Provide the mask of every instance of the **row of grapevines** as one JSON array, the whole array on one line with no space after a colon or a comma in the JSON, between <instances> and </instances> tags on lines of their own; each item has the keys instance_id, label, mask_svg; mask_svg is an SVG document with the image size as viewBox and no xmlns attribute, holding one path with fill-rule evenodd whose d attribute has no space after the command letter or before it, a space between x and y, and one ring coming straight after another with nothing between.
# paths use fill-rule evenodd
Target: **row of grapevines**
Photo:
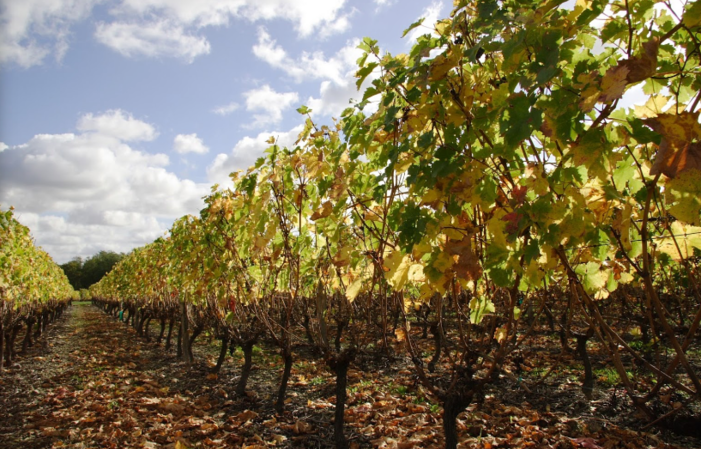
<instances>
[{"instance_id":1,"label":"row of grapevines","mask_svg":"<svg viewBox=\"0 0 701 449\"><path fill-rule=\"evenodd\" d=\"M663 386L674 388L693 402L700 398L701 382L687 355L701 320L697 252L701 245L701 127L697 121L701 86L699 32L701 8L692 2L683 11L665 2L580 1L571 9L562 8L560 1L456 1L450 17L439 21L432 33L421 36L408 54L382 54L375 40L363 40L357 84L373 78L360 103L346 110L334 126L314 124L309 108L299 108L307 123L293 148L280 148L275 141L253 168L232 174L233 189L213 189L199 217L185 217L175 223L169 236L131 254L92 292L111 310L128 310L140 329L152 319L161 319L161 338L167 321L180 320L182 354L190 360L189 339L209 326L224 343L242 346L249 369L252 344L265 337L279 348L284 364L276 406L281 411L296 345L309 343L337 376L336 446L346 447L342 425L348 364L373 351L393 355L396 343L406 351L425 390L443 403L446 447L457 446L456 418L494 380L527 340L541 316L559 313L563 347L576 336L580 355L587 365L586 341L593 338L602 343L634 404L653 421L657 415L649 405ZM625 340L636 331L651 332L658 351L671 348L672 359L644 357ZM626 352L655 379L655 386L630 375L621 355ZM626 93L645 97L633 109L620 106ZM243 392L248 376L246 365L237 389Z\"/></svg>"},{"instance_id":2,"label":"row of grapevines","mask_svg":"<svg viewBox=\"0 0 701 449\"><path fill-rule=\"evenodd\" d=\"M19 223L14 217L13 210L0 211L0 367L9 366L16 355L15 340L21 328L26 327L23 349L32 344L33 325L39 321L35 335L39 336L48 323L59 316L70 300L77 299L77 294L68 281L62 269L40 248L35 246L28 228Z\"/></svg>"}]
</instances>

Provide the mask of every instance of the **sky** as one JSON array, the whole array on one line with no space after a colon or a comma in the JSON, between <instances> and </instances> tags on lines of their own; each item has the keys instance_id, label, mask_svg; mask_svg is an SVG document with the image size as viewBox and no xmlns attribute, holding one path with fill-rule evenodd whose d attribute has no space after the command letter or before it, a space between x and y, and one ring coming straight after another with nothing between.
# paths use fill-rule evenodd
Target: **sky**
<instances>
[{"instance_id":1,"label":"sky","mask_svg":"<svg viewBox=\"0 0 701 449\"><path fill-rule=\"evenodd\" d=\"M227 182L229 172L250 167L263 152L271 135L282 145L292 145L304 120L295 110L303 104L312 109L313 120L327 125L362 94L357 91L354 77L359 41L366 36L378 40L383 52L406 53L419 35L430 32L429 26L450 13L451 0L0 0L0 210L14 205L16 218L31 229L36 242L59 263L105 251L127 252L163 236L177 218L187 214L198 215L213 184ZM402 39L402 31L419 18L426 17L425 24Z\"/></svg>"}]
</instances>

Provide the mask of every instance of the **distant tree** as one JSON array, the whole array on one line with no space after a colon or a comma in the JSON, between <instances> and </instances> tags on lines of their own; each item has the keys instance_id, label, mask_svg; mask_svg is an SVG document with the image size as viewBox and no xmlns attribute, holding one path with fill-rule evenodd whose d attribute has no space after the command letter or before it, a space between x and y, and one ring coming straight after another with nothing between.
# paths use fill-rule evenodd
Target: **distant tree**
<instances>
[{"instance_id":1,"label":"distant tree","mask_svg":"<svg viewBox=\"0 0 701 449\"><path fill-rule=\"evenodd\" d=\"M60 265L67 277L70 283L75 290L79 290L84 287L83 280L83 261L81 257L76 257L70 261L64 264Z\"/></svg>"},{"instance_id":2,"label":"distant tree","mask_svg":"<svg viewBox=\"0 0 701 449\"><path fill-rule=\"evenodd\" d=\"M110 251L102 251L89 258L84 261L78 257L65 264L61 265L72 286L77 290L87 288L101 279L107 273L111 270L113 266L123 258L124 254L117 253Z\"/></svg>"}]
</instances>

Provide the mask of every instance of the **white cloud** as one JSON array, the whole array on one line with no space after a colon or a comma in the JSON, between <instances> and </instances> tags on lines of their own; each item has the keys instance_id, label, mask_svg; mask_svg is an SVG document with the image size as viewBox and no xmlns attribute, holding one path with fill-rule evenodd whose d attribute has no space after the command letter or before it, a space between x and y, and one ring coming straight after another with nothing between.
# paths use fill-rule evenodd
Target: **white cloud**
<instances>
[{"instance_id":1,"label":"white cloud","mask_svg":"<svg viewBox=\"0 0 701 449\"><path fill-rule=\"evenodd\" d=\"M154 22L140 23L98 23L95 35L98 41L127 57L141 56L152 57L177 57L191 64L197 56L210 53L210 45L205 37L189 34L182 25L176 22L165 20L159 20Z\"/></svg>"},{"instance_id":2,"label":"white cloud","mask_svg":"<svg viewBox=\"0 0 701 449\"><path fill-rule=\"evenodd\" d=\"M359 92L356 86L354 77L341 84L338 84L327 81L322 82L320 88L320 98L309 97L306 104L314 113L329 116L339 117L341 112L362 98L364 89L369 82L367 79Z\"/></svg>"},{"instance_id":3,"label":"white cloud","mask_svg":"<svg viewBox=\"0 0 701 449\"><path fill-rule=\"evenodd\" d=\"M253 53L259 58L273 67L281 70L298 82L313 79L328 79L340 84L344 83L348 70L355 68L356 62L362 53L358 47L358 40L351 41L333 56L327 59L322 52L309 53L304 51L298 59L291 58L284 49L278 45L265 28L260 27L258 31L258 42L253 48Z\"/></svg>"},{"instance_id":4,"label":"white cloud","mask_svg":"<svg viewBox=\"0 0 701 449\"><path fill-rule=\"evenodd\" d=\"M180 134L175 137L173 147L174 151L181 154L188 153L193 152L191 153L203 154L207 153L209 149L203 142L200 138L198 138L196 133L192 134Z\"/></svg>"},{"instance_id":5,"label":"white cloud","mask_svg":"<svg viewBox=\"0 0 701 449\"><path fill-rule=\"evenodd\" d=\"M166 154L151 154L133 149L126 143L130 140L148 140L156 136L152 126L131 118L130 114L120 111L111 111L106 114L94 116L90 113L79 120L78 127L84 132L78 133L36 135L26 143L0 151L0 203L4 208L14 204L22 222L30 226L39 244L61 263L75 256L89 256L101 249L127 251L136 246L148 243L168 229L174 219L188 213L195 213L203 207L201 197L208 192L208 186L180 178L166 169L170 160Z\"/></svg>"},{"instance_id":6,"label":"white cloud","mask_svg":"<svg viewBox=\"0 0 701 449\"><path fill-rule=\"evenodd\" d=\"M357 59L361 56L362 52L358 47L359 41L355 39L350 41L333 56L326 58L322 52L310 53L304 52L296 59L292 58L270 35L265 28L260 27L258 33L258 43L252 48L255 55L273 67L281 70L298 82L313 79L322 79L320 87L320 94L319 98L309 97L306 104L315 113L328 116L337 116L354 101L360 100L365 89L378 74L374 73L367 77L359 91L356 86Z\"/></svg>"},{"instance_id":7,"label":"white cloud","mask_svg":"<svg viewBox=\"0 0 701 449\"><path fill-rule=\"evenodd\" d=\"M223 186L231 186L229 174L237 170L245 170L254 165L255 161L263 155L264 150L271 146L267 142L271 136L275 138L279 146L284 147L292 147L299 134L303 129L303 125L299 125L286 132L262 132L254 137L245 137L238 142L229 154L219 153L212 163L207 169L208 179L213 183L217 183Z\"/></svg>"},{"instance_id":8,"label":"white cloud","mask_svg":"<svg viewBox=\"0 0 701 449\"><path fill-rule=\"evenodd\" d=\"M80 118L77 125L78 130L86 132L95 132L104 136L111 136L124 141L152 141L159 135L153 126L140 120L136 119L130 114L118 109L116 110L110 110L100 115L94 116L91 112Z\"/></svg>"},{"instance_id":9,"label":"white cloud","mask_svg":"<svg viewBox=\"0 0 701 449\"><path fill-rule=\"evenodd\" d=\"M0 142L0 152L2 152L9 148L9 146L3 142Z\"/></svg>"},{"instance_id":10,"label":"white cloud","mask_svg":"<svg viewBox=\"0 0 701 449\"><path fill-rule=\"evenodd\" d=\"M210 52L210 43L201 33L204 28L215 26L227 26L232 19L242 19L250 22L284 20L291 22L300 37L316 36L322 38L349 30L350 23L345 0L113 0L108 18L97 24L95 34L97 40L127 57L176 57L190 62L197 57ZM89 17L94 5L105 2L105 0L3 0L0 16L0 63L15 63L24 67L40 64L50 53L60 60L69 48L71 26Z\"/></svg>"},{"instance_id":11,"label":"white cloud","mask_svg":"<svg viewBox=\"0 0 701 449\"><path fill-rule=\"evenodd\" d=\"M242 93L246 99L246 109L255 113L253 122L249 127L256 127L268 124L274 124L281 121L283 111L291 107L299 101L299 95L295 92L280 93L275 91L268 85Z\"/></svg>"},{"instance_id":12,"label":"white cloud","mask_svg":"<svg viewBox=\"0 0 701 449\"><path fill-rule=\"evenodd\" d=\"M347 0L250 0L242 12L242 16L252 21L265 20L271 20L280 18L285 19L293 23L300 36L307 37L316 32L323 36L333 33L339 33L348 29L349 25L346 15L340 13Z\"/></svg>"},{"instance_id":13,"label":"white cloud","mask_svg":"<svg viewBox=\"0 0 701 449\"><path fill-rule=\"evenodd\" d=\"M52 52L59 62L67 51L70 34L70 27L75 23L86 18L98 0L4 0L0 9L0 64L14 63L25 68L40 64Z\"/></svg>"},{"instance_id":14,"label":"white cloud","mask_svg":"<svg viewBox=\"0 0 701 449\"><path fill-rule=\"evenodd\" d=\"M236 102L232 102L228 104L216 108L211 111L216 114L224 116L229 114L233 112L238 109L239 109L240 105Z\"/></svg>"},{"instance_id":15,"label":"white cloud","mask_svg":"<svg viewBox=\"0 0 701 449\"><path fill-rule=\"evenodd\" d=\"M441 17L441 12L444 7L443 1L434 1L432 4L425 8L419 18L424 18L423 24L419 26L411 31L406 37L408 46L412 46L421 35L428 34L435 34L434 25Z\"/></svg>"},{"instance_id":16,"label":"white cloud","mask_svg":"<svg viewBox=\"0 0 701 449\"><path fill-rule=\"evenodd\" d=\"M115 18L115 22L98 24L96 35L99 41L128 57L140 55L154 57L168 56L181 58L191 62L196 57L210 52L210 44L205 37L195 34L206 27L228 25L231 18L241 18L252 22L282 19L292 22L300 37L308 37L315 33L322 38L345 31L350 28L349 15L342 12L346 0L304 0L292 2L288 0L124 0L110 11Z\"/></svg>"}]
</instances>

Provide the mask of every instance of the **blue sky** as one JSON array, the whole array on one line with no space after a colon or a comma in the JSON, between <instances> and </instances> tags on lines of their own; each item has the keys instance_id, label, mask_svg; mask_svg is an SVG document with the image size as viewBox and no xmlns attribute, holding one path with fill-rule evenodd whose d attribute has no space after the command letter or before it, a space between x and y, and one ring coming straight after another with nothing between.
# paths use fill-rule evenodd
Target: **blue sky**
<instances>
[{"instance_id":1,"label":"blue sky","mask_svg":"<svg viewBox=\"0 0 701 449\"><path fill-rule=\"evenodd\" d=\"M21 222L30 227L37 242L59 263L105 250L125 252L154 240L169 228L173 220L185 214L197 214L212 184L225 182L230 171L247 168L262 152L270 135L277 137L282 144L293 142L303 120L294 109L304 104L312 108L315 120L327 124L346 107L351 97L358 97L354 76L358 41L367 35L378 40L382 49L394 54L407 51L416 35L431 32L424 26L402 40L401 32L419 17L427 17L426 26L449 13L452 2L400 0L0 0L0 208L14 207Z\"/></svg>"}]
</instances>

